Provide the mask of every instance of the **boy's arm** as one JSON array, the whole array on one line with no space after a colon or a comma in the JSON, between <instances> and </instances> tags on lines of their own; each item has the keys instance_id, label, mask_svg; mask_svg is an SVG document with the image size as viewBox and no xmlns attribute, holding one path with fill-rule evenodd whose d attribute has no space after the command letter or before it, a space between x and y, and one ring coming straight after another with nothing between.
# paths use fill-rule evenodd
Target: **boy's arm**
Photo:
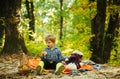
<instances>
[{"instance_id":1,"label":"boy's arm","mask_svg":"<svg viewBox=\"0 0 120 79\"><path fill-rule=\"evenodd\" d=\"M42 60L46 58L47 53L46 48L41 52L40 59L41 57L41 61Z\"/></svg>"},{"instance_id":2,"label":"boy's arm","mask_svg":"<svg viewBox=\"0 0 120 79\"><path fill-rule=\"evenodd\" d=\"M60 50L58 52L58 58L59 58L58 62L62 61L66 61L64 60L68 57L62 56L62 54Z\"/></svg>"}]
</instances>

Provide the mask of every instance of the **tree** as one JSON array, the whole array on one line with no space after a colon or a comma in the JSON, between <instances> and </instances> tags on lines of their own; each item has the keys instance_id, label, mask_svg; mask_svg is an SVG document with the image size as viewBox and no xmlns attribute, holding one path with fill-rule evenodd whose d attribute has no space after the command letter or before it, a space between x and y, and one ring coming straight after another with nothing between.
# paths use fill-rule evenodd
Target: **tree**
<instances>
[{"instance_id":1,"label":"tree","mask_svg":"<svg viewBox=\"0 0 120 79\"><path fill-rule=\"evenodd\" d=\"M106 18L105 14L106 2L105 0L100 0L102 1L97 0L97 17L95 16L96 17L92 19L92 34L96 35L92 38L91 45L93 54L92 52L92 55L91 60L92 60L98 63L107 63L110 58L111 51L114 50L115 50L116 53L118 53L117 48L118 45L116 41L118 41L115 39L119 37L118 36L119 32L118 33L119 25L119 14L118 7L120 4L120 0L109 0L108 3L110 5L106 6L108 7L108 11L110 14L110 15L106 13L109 17L110 18L109 20L108 27L106 27L107 29L108 30L104 31L105 25L105 16ZM97 29L96 27L97 25ZM101 19L98 19L99 18Z\"/></svg>"},{"instance_id":2,"label":"tree","mask_svg":"<svg viewBox=\"0 0 120 79\"><path fill-rule=\"evenodd\" d=\"M4 9L4 15L5 31L5 41L3 49L1 54L14 54L14 53L18 54L22 52L23 52L27 53L27 49L25 45L24 39L22 33L19 31L21 31L20 26L21 28L20 24L21 6L21 0L1 0L1 4L2 3L6 5L2 6Z\"/></svg>"},{"instance_id":3,"label":"tree","mask_svg":"<svg viewBox=\"0 0 120 79\"><path fill-rule=\"evenodd\" d=\"M60 0L60 39L62 39L63 33L62 34L63 24L63 19L62 12L63 0Z\"/></svg>"},{"instance_id":4,"label":"tree","mask_svg":"<svg viewBox=\"0 0 120 79\"><path fill-rule=\"evenodd\" d=\"M109 8L110 12L110 17L107 30L105 35L104 44L104 52L103 50L104 54L104 57L103 55L104 59L104 63L108 63L107 62L110 58L110 54L112 49L113 49L117 52L116 53L118 52L116 48L117 48L118 45L117 44L115 38L119 37L118 36L118 32L119 34L118 30L120 26L119 25L119 17L118 19L119 15L119 12L117 6L119 6L120 4L117 3L120 3L120 0L115 0L111 1L111 0L109 2L109 7L111 5L113 6Z\"/></svg>"},{"instance_id":5,"label":"tree","mask_svg":"<svg viewBox=\"0 0 120 79\"><path fill-rule=\"evenodd\" d=\"M92 56L93 57L89 58L97 63L103 63L104 62L103 55L104 55L103 50L103 46L104 32L105 25L106 11L106 0L97 0L97 13L95 17L91 20L91 27L92 25L91 29L92 33L94 36L93 38L92 36L91 45L91 49L93 53L92 52Z\"/></svg>"},{"instance_id":6,"label":"tree","mask_svg":"<svg viewBox=\"0 0 120 79\"><path fill-rule=\"evenodd\" d=\"M2 40L4 33L4 24L3 20L4 12L4 7L3 9L4 4L2 3L0 3L0 11L1 9L0 14L0 45L2 45Z\"/></svg>"},{"instance_id":7,"label":"tree","mask_svg":"<svg viewBox=\"0 0 120 79\"><path fill-rule=\"evenodd\" d=\"M35 31L35 23L34 12L33 14L34 10L33 0L30 1L26 0L25 5L26 3L27 15L27 19L28 17L30 21L29 24L29 32L30 30L29 38L30 40L34 40L33 36L32 36Z\"/></svg>"}]
</instances>

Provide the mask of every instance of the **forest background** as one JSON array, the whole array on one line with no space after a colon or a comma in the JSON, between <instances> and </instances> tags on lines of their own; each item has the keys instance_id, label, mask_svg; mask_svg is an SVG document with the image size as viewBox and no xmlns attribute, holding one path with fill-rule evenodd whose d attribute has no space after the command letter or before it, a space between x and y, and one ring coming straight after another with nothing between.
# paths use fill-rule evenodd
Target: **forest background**
<instances>
[{"instance_id":1,"label":"forest background","mask_svg":"<svg viewBox=\"0 0 120 79\"><path fill-rule=\"evenodd\" d=\"M41 51L45 48L44 37L48 34L52 33L52 34L56 35L57 39L56 43L59 48L60 46L61 52L62 50L63 55L69 56L74 50L78 50L82 52L83 54L83 60L87 60L91 59L97 63L108 63L112 65L119 65L120 63L120 44L120 32L120 28L119 30L120 24L120 0L115 0L117 1L111 0L21 0L10 0L6 0L8 1L1 0L0 6L0 50L2 55L5 54L12 54L16 53L17 54L23 52L36 55L40 55ZM19 10L18 12L18 8L20 8Z\"/></svg>"}]
</instances>

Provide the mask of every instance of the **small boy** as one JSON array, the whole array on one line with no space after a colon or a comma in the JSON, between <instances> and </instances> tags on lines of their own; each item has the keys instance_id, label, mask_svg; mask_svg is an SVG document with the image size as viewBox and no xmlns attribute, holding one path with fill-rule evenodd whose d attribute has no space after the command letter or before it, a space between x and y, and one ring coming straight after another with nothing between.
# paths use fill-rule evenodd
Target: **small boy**
<instances>
[{"instance_id":1,"label":"small boy","mask_svg":"<svg viewBox=\"0 0 120 79\"><path fill-rule=\"evenodd\" d=\"M51 35L47 35L45 38L45 42L47 47L43 50L41 60L38 67L37 66L37 70L38 74L41 74L43 69L43 68L48 69L56 69L55 74L57 74L57 75L61 73L63 71L64 67L64 65L60 62L65 60L65 57L63 57L61 52L59 48L58 47L57 48L55 44L56 40L56 37L55 36L50 34Z\"/></svg>"}]
</instances>

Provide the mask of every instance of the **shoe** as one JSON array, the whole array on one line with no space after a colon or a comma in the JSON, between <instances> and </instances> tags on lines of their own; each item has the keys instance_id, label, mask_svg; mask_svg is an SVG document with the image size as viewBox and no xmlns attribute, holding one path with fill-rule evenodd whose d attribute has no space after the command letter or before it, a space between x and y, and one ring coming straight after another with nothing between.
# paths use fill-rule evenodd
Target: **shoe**
<instances>
[{"instance_id":1,"label":"shoe","mask_svg":"<svg viewBox=\"0 0 120 79\"><path fill-rule=\"evenodd\" d=\"M65 69L64 65L62 63L58 63L56 66L56 69L55 74L58 75Z\"/></svg>"},{"instance_id":2,"label":"shoe","mask_svg":"<svg viewBox=\"0 0 120 79\"><path fill-rule=\"evenodd\" d=\"M43 69L44 65L44 62L42 61L41 60L39 64L36 68L36 70L38 75L42 74Z\"/></svg>"}]
</instances>

